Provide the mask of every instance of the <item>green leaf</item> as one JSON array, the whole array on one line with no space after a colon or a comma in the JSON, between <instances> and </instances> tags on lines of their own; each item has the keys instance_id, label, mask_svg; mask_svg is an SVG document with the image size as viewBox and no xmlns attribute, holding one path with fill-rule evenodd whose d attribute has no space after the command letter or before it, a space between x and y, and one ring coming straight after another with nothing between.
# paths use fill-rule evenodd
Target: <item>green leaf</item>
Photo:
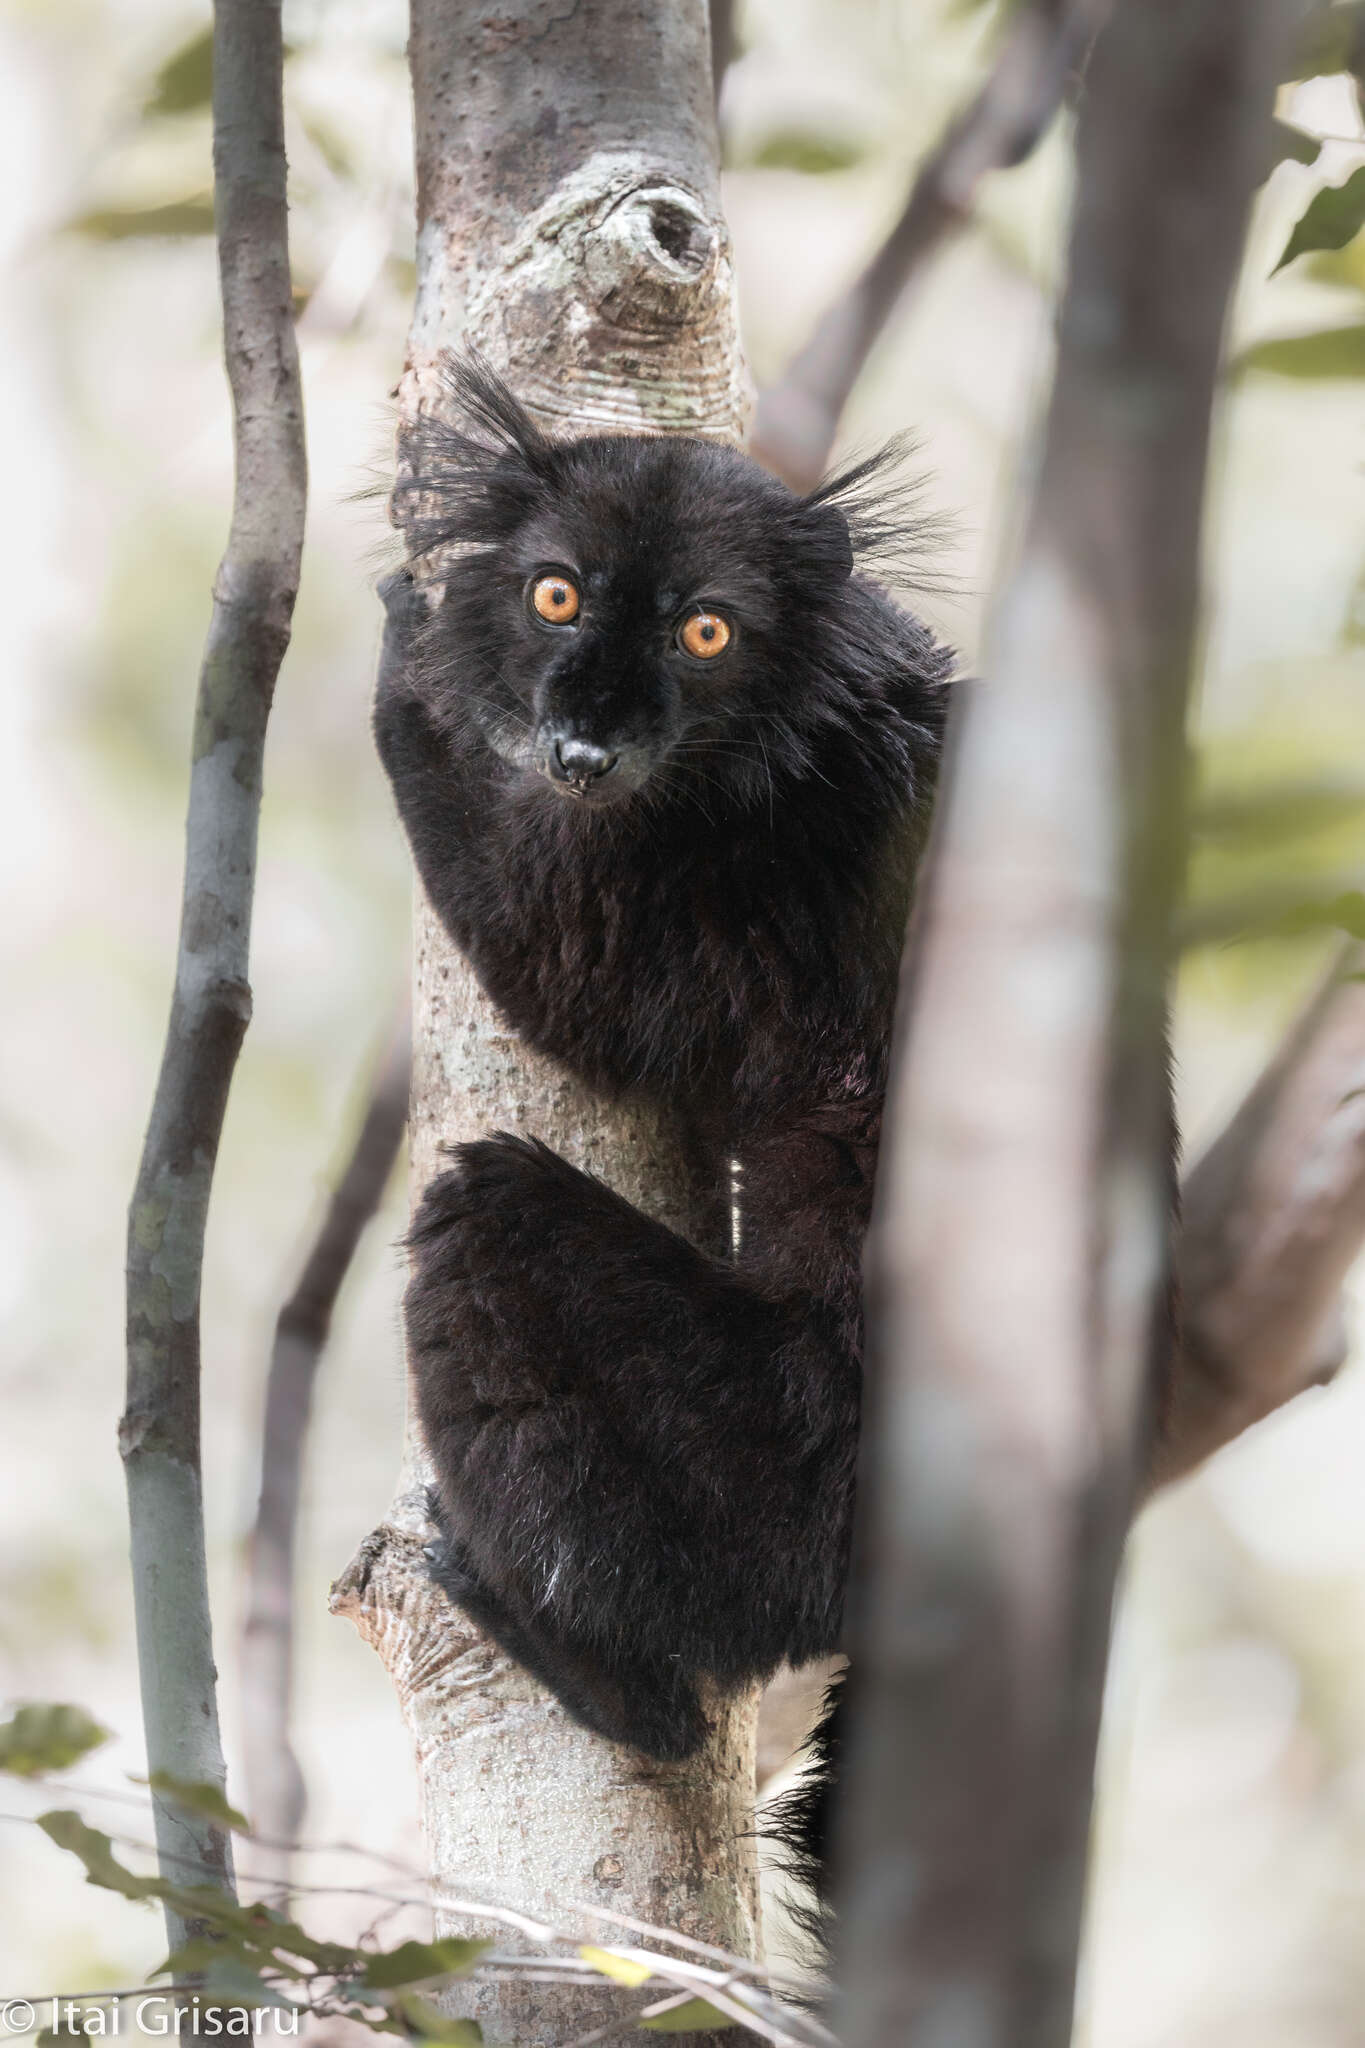
<instances>
[{"instance_id":1,"label":"green leaf","mask_svg":"<svg viewBox=\"0 0 1365 2048\"><path fill-rule=\"evenodd\" d=\"M399 1992L390 2003L392 2008L411 2033L421 2040L452 2044L454 2048L478 2048L484 2038L477 2022L447 2015L432 2003L413 1992Z\"/></svg>"},{"instance_id":2,"label":"green leaf","mask_svg":"<svg viewBox=\"0 0 1365 2048\"><path fill-rule=\"evenodd\" d=\"M125 1868L114 1855L109 1837L88 1827L77 1813L71 1810L54 1810L37 1817L37 1824L57 1846L75 1854L84 1866L88 1883L117 1892L130 1899L145 1899L157 1895L158 1880L142 1878Z\"/></svg>"},{"instance_id":3,"label":"green leaf","mask_svg":"<svg viewBox=\"0 0 1365 2048\"><path fill-rule=\"evenodd\" d=\"M214 227L214 214L211 196L197 196L152 207L128 209L96 209L70 219L66 224L67 229L96 239L115 240L143 237L177 237L212 235Z\"/></svg>"},{"instance_id":4,"label":"green leaf","mask_svg":"<svg viewBox=\"0 0 1365 2048\"><path fill-rule=\"evenodd\" d=\"M81 1707L63 1703L35 1703L19 1707L10 1719L0 1725L0 1770L25 1778L65 1768L110 1738L110 1732L91 1718Z\"/></svg>"},{"instance_id":5,"label":"green leaf","mask_svg":"<svg viewBox=\"0 0 1365 2048\"><path fill-rule=\"evenodd\" d=\"M862 162L867 154L863 145L851 136L814 130L778 129L769 133L743 161L744 168L793 170L812 176L847 170Z\"/></svg>"},{"instance_id":6,"label":"green leaf","mask_svg":"<svg viewBox=\"0 0 1365 2048\"><path fill-rule=\"evenodd\" d=\"M1292 124L1276 117L1272 121L1272 166L1289 159L1309 166L1317 161L1321 151L1321 140Z\"/></svg>"},{"instance_id":7,"label":"green leaf","mask_svg":"<svg viewBox=\"0 0 1365 2048\"><path fill-rule=\"evenodd\" d=\"M147 115L177 114L207 106L211 97L213 32L210 26L182 44L160 69L142 111Z\"/></svg>"},{"instance_id":8,"label":"green leaf","mask_svg":"<svg viewBox=\"0 0 1365 2048\"><path fill-rule=\"evenodd\" d=\"M196 1988L196 1998L200 2001L219 2000L230 2001L236 2006L273 2007L293 2011L296 2006L262 1978L250 1964L221 1951L204 1966L202 1980Z\"/></svg>"},{"instance_id":9,"label":"green leaf","mask_svg":"<svg viewBox=\"0 0 1365 2048\"><path fill-rule=\"evenodd\" d=\"M351 139L341 127L315 115L302 115L301 119L304 130L333 173L340 178L355 179L358 174L354 150Z\"/></svg>"},{"instance_id":10,"label":"green leaf","mask_svg":"<svg viewBox=\"0 0 1365 2048\"><path fill-rule=\"evenodd\" d=\"M365 1957L352 1947L318 1939L277 1911L259 1902L241 1906L225 1892L206 1886L187 1887L151 1879L156 1895L189 1919L201 1919L219 1935L232 1941L244 1953L285 1967L290 1960L302 1960L331 1976L359 1968ZM182 1950L169 1958L153 1975L172 1973L181 1966Z\"/></svg>"},{"instance_id":11,"label":"green leaf","mask_svg":"<svg viewBox=\"0 0 1365 2048\"><path fill-rule=\"evenodd\" d=\"M270 1963L284 1969L300 1960L331 1976L358 1970L364 1960L353 1947L317 1939L276 1910L261 1903L239 1904L229 1893L210 1885L182 1885L157 1877L141 1877L125 1868L114 1855L109 1837L89 1828L75 1812L61 1809L39 1816L36 1824L59 1846L76 1855L84 1866L88 1882L135 1900L160 1900L172 1906L186 1921L203 1923L214 1937L206 1944L196 1935L150 1975L154 1977L203 1967L206 1956L225 1948L250 1964Z\"/></svg>"},{"instance_id":12,"label":"green leaf","mask_svg":"<svg viewBox=\"0 0 1365 2048\"><path fill-rule=\"evenodd\" d=\"M1365 225L1365 164L1342 185L1326 187L1317 192L1295 227L1272 273L1282 268L1300 255L1311 252L1337 250L1346 246Z\"/></svg>"},{"instance_id":13,"label":"green leaf","mask_svg":"<svg viewBox=\"0 0 1365 2048\"><path fill-rule=\"evenodd\" d=\"M196 1783L179 1779L166 1772L156 1771L145 1782L155 1791L162 1794L177 1808L217 1823L239 1833L250 1835L250 1825L245 1816L229 1804L222 1789L211 1782Z\"/></svg>"},{"instance_id":14,"label":"green leaf","mask_svg":"<svg viewBox=\"0 0 1365 2048\"><path fill-rule=\"evenodd\" d=\"M678 2005L639 2021L640 2028L669 2033L729 2029L736 2025L736 2021L701 1998L693 1997Z\"/></svg>"},{"instance_id":15,"label":"green leaf","mask_svg":"<svg viewBox=\"0 0 1365 2048\"><path fill-rule=\"evenodd\" d=\"M1365 323L1268 340L1252 346L1235 359L1231 367L1235 376L1255 371L1298 379L1360 378L1365 375Z\"/></svg>"},{"instance_id":16,"label":"green leaf","mask_svg":"<svg viewBox=\"0 0 1365 2048\"><path fill-rule=\"evenodd\" d=\"M469 1974L478 1960L492 1945L490 1941L446 1937L426 1944L410 1939L393 1951L370 1956L365 1963L362 1980L366 1989L391 1989L414 1984Z\"/></svg>"},{"instance_id":17,"label":"green leaf","mask_svg":"<svg viewBox=\"0 0 1365 2048\"><path fill-rule=\"evenodd\" d=\"M180 46L159 70L143 107L144 116L175 115L207 108L211 100L213 31L210 26ZM293 45L286 41L283 47L285 59L293 54Z\"/></svg>"},{"instance_id":18,"label":"green leaf","mask_svg":"<svg viewBox=\"0 0 1365 2048\"><path fill-rule=\"evenodd\" d=\"M631 1988L638 1988L654 1974L652 1966L632 1958L623 1957L590 1945L581 1945L579 1954L604 1976Z\"/></svg>"},{"instance_id":19,"label":"green leaf","mask_svg":"<svg viewBox=\"0 0 1365 2048\"><path fill-rule=\"evenodd\" d=\"M217 1935L190 1938L147 1975L149 1980L165 1976L180 1978L200 1977L223 1958L225 1951L222 1938ZM240 1959L263 1964L277 1960L270 1942L239 1937L234 1943L233 1951Z\"/></svg>"}]
</instances>

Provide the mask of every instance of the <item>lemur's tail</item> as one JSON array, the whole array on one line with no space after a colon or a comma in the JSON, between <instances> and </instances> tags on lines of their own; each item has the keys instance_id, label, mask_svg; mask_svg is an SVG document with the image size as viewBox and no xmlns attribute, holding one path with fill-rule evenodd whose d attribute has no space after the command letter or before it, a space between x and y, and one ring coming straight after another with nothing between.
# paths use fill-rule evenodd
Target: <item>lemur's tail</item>
<instances>
[{"instance_id":1,"label":"lemur's tail","mask_svg":"<svg viewBox=\"0 0 1365 2048\"><path fill-rule=\"evenodd\" d=\"M801 1932L810 1939L814 1952L812 1960L828 1968L833 1928L829 1861L846 1710L846 1672L834 1678L826 1690L822 1715L804 1747L805 1772L799 1782L764 1808L759 1829L764 1842L776 1846L775 1860L784 1874L802 1888L807 1898L792 1904L791 1914Z\"/></svg>"}]
</instances>

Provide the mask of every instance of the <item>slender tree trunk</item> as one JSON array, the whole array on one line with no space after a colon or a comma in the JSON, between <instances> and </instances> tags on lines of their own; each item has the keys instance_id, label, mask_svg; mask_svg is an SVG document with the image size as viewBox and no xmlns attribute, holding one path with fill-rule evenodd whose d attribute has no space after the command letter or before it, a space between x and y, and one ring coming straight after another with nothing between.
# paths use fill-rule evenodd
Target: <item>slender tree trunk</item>
<instances>
[{"instance_id":1,"label":"slender tree trunk","mask_svg":"<svg viewBox=\"0 0 1365 2048\"><path fill-rule=\"evenodd\" d=\"M1094 53L1078 131L1077 204L1050 417L1020 556L997 610L985 682L961 694L903 1018L870 1264L873 1338L860 1529L872 1584L859 1602L853 1656L861 1687L844 1836L848 2048L909 2038L972 2048L1063 2048L1068 2038L1094 1753L1113 1581L1140 1460L1153 1333L1164 1320L1171 1203L1164 1005L1173 897L1183 852L1184 706L1195 641L1206 452L1221 334L1251 192L1262 173L1274 83L1295 11L1290 0L1119 0Z\"/></svg>"},{"instance_id":2,"label":"slender tree trunk","mask_svg":"<svg viewBox=\"0 0 1365 2048\"><path fill-rule=\"evenodd\" d=\"M512 0L489 16L447 0L414 0L410 48L416 105L419 279L401 406L409 419L437 390L434 368L443 350L476 346L550 428L689 432L738 440L744 407L728 239L720 211L707 18L702 0L608 0L567 12L545 0ZM589 1735L432 1589L422 1568L424 1451L411 1423L404 1470L389 1520L369 1538L333 1595L388 1664L414 1743L433 1881L448 1893L527 1907L565 1923L580 1904L610 1908L752 1955L758 1940L753 1831L754 1701L720 1706L711 1744L688 1765L663 1767ZM439 1168L438 1147L497 1127L533 1133L690 1235L705 1232L676 1139L661 1120L636 1108L606 1108L510 1036L424 903L417 910L411 1141L414 1196ZM568 2042L641 2003L609 1984L598 1994L510 1983L453 2000L482 2019L488 2038L527 2047ZM601 1924L582 1918L584 1937L603 1939Z\"/></svg>"},{"instance_id":3,"label":"slender tree trunk","mask_svg":"<svg viewBox=\"0 0 1365 2048\"><path fill-rule=\"evenodd\" d=\"M227 360L235 423L236 487L228 545L219 569L196 706L182 911L174 991L164 1055L130 1213L127 1270L127 1393L119 1437L128 1487L138 1651L149 1770L189 1782L224 1785L205 1564L200 1453L200 1287L205 1226L216 1153L236 1058L249 1018L248 952L265 729L278 669L288 641L301 554L306 488L301 392L293 329L287 237L279 0L219 0L214 22L213 87L215 202ZM179 1883L233 1887L230 1840L222 1828L155 1800L155 1826L163 1874ZM168 1908L170 1943L178 1947L186 1926Z\"/></svg>"}]
</instances>

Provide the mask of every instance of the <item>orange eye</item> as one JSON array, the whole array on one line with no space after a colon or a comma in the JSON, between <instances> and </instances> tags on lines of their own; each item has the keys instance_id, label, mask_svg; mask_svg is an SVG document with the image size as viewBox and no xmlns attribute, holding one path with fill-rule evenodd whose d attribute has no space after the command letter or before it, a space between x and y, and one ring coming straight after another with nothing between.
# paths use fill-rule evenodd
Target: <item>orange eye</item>
<instances>
[{"instance_id":1,"label":"orange eye","mask_svg":"<svg viewBox=\"0 0 1365 2048\"><path fill-rule=\"evenodd\" d=\"M581 606L577 587L566 577L549 573L536 579L530 592L532 607L540 618L552 624L569 624L577 618Z\"/></svg>"},{"instance_id":2,"label":"orange eye","mask_svg":"<svg viewBox=\"0 0 1365 2048\"><path fill-rule=\"evenodd\" d=\"M712 659L724 652L732 638L731 627L720 614L699 610L687 619L680 630L679 639L684 650L694 657L705 660Z\"/></svg>"}]
</instances>

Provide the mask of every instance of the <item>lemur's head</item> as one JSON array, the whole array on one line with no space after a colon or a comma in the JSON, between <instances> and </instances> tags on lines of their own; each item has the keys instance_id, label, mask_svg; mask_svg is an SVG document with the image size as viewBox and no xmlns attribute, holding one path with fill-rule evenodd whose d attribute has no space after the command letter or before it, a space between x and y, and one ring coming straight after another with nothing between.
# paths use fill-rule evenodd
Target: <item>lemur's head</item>
<instances>
[{"instance_id":1,"label":"lemur's head","mask_svg":"<svg viewBox=\"0 0 1365 2048\"><path fill-rule=\"evenodd\" d=\"M448 416L425 415L411 439L395 509L414 552L437 559L445 592L422 637L418 681L436 717L452 731L473 725L502 759L579 805L595 808L686 790L762 798L775 768L812 762L821 723L844 708L860 635L850 621L850 576L859 545L883 548L894 523L898 540L915 524L870 501L866 486L889 465L882 455L801 498L733 448L678 436L549 437L486 366L466 359L448 364L444 378Z\"/></svg>"}]
</instances>

